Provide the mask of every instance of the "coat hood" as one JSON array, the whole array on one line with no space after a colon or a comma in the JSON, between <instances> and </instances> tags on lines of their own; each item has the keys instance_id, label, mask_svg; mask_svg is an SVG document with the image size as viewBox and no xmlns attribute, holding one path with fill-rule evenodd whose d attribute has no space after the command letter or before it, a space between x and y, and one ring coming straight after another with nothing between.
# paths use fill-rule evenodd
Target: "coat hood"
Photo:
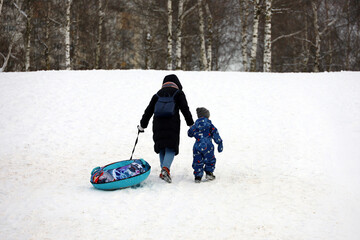
<instances>
[{"instance_id":1,"label":"coat hood","mask_svg":"<svg viewBox=\"0 0 360 240\"><path fill-rule=\"evenodd\" d=\"M164 81L163 79L163 84L167 82L172 82L176 84L181 91L183 87L182 86L179 80L175 74L172 74L170 75L165 76Z\"/></svg>"}]
</instances>

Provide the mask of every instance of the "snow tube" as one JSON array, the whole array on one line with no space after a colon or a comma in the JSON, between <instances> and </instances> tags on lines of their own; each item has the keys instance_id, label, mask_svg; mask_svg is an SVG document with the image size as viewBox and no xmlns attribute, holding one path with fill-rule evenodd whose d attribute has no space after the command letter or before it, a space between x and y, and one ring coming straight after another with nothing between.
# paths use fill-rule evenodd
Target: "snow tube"
<instances>
[{"instance_id":1,"label":"snow tube","mask_svg":"<svg viewBox=\"0 0 360 240\"><path fill-rule=\"evenodd\" d=\"M130 187L138 184L145 180L149 175L151 170L151 166L143 159L135 159L133 160L125 160L109 164L103 167L97 167L92 170L91 175L90 181L93 186L98 189L105 190L112 190Z\"/></svg>"}]
</instances>

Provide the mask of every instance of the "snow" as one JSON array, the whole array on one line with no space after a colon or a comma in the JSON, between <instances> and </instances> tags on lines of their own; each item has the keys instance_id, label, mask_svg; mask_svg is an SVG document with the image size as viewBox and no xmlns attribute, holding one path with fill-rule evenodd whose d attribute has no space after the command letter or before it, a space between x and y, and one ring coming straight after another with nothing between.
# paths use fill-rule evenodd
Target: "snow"
<instances>
[{"instance_id":1,"label":"snow","mask_svg":"<svg viewBox=\"0 0 360 240\"><path fill-rule=\"evenodd\" d=\"M94 167L129 158L137 135L136 127L151 97L160 87L164 76L175 72L131 70L130 71L61 71L18 73L0 73L0 239L102 239L109 236L114 239L293 239L311 239L356 240L360 234L360 147L360 72L308 73L282 73L196 72L175 71L182 83L195 121L196 107L204 106L210 110L212 123L217 127L224 142L224 152L217 154L216 181L194 184L191 165L193 140L186 136L187 127L182 117L180 153L175 159L171 169L173 183L169 184L158 178L160 170L158 157L153 151L151 124L140 137L133 157L143 158L152 165L152 173L139 187L112 191L102 191L94 189L89 181L91 171Z\"/></svg>"}]
</instances>

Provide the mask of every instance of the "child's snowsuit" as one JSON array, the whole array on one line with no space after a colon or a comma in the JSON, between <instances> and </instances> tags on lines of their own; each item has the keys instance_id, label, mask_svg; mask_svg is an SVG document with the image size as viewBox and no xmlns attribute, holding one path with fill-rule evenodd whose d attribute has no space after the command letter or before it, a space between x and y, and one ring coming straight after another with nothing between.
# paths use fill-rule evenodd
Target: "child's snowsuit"
<instances>
[{"instance_id":1,"label":"child's snowsuit","mask_svg":"<svg viewBox=\"0 0 360 240\"><path fill-rule=\"evenodd\" d=\"M193 147L193 162L192 166L194 170L195 177L202 177L204 172L214 172L215 167L216 159L214 155L214 146L211 139L214 139L215 143L219 145L219 152L223 151L222 150L222 140L216 128L208 118L203 117L196 120L195 124L188 130L188 137L195 137L196 141Z\"/></svg>"}]
</instances>

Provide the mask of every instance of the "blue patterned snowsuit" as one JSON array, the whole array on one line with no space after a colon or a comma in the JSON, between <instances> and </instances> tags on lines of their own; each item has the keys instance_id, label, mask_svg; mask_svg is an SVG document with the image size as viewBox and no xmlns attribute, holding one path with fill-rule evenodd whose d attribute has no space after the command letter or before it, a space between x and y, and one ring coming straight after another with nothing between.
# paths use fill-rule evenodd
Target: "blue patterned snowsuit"
<instances>
[{"instance_id":1,"label":"blue patterned snowsuit","mask_svg":"<svg viewBox=\"0 0 360 240\"><path fill-rule=\"evenodd\" d=\"M195 137L196 141L193 147L193 162L192 166L194 170L195 177L202 177L204 172L213 172L215 168L216 159L214 153L214 146L212 142L212 138L216 142L214 143L219 144L219 152L223 151L222 150L222 140L216 128L208 118L203 117L196 120L195 124L188 130L188 137Z\"/></svg>"}]
</instances>

